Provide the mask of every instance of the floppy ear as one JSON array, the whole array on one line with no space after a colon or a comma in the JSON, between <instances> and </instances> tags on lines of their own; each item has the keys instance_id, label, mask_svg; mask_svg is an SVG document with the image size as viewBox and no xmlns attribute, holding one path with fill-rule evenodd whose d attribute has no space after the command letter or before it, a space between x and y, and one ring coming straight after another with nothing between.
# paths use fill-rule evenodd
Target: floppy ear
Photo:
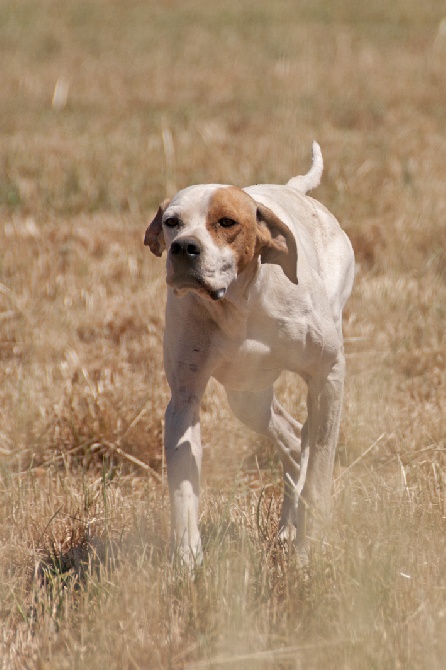
<instances>
[{"instance_id":1,"label":"floppy ear","mask_svg":"<svg viewBox=\"0 0 446 670\"><path fill-rule=\"evenodd\" d=\"M297 271L297 249L295 237L287 226L267 207L257 203L257 249L260 253L261 262L276 264L280 265L288 279L294 284L298 284Z\"/></svg>"},{"instance_id":2,"label":"floppy ear","mask_svg":"<svg viewBox=\"0 0 446 670\"><path fill-rule=\"evenodd\" d=\"M165 199L160 205L154 218L146 230L144 240L144 245L148 246L153 254L160 258L165 248L165 244L162 226L162 216L170 201L169 199Z\"/></svg>"}]
</instances>

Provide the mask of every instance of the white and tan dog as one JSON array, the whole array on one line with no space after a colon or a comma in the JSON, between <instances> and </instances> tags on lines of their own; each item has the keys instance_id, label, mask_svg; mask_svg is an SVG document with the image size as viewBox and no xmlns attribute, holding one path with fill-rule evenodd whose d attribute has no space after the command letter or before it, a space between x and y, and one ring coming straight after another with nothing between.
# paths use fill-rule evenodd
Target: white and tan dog
<instances>
[{"instance_id":1,"label":"white and tan dog","mask_svg":"<svg viewBox=\"0 0 446 670\"><path fill-rule=\"evenodd\" d=\"M304 194L319 184L323 165L319 144L313 143L313 166L306 175L293 178L285 185L257 185L242 189L220 185L197 185L186 188L162 204L146 232L144 242L157 257L166 249L168 291L164 345L164 364L172 395L165 415L165 449L171 505L173 545L188 563L202 560L198 512L202 450L200 435L200 402L211 375L225 386L230 407L238 418L251 429L272 439L284 468L284 498L280 524L281 536L294 538L299 549L306 546L306 538L318 536L329 511L334 458L339 429L345 369L342 330L342 310L351 291L354 277L354 259L351 243L327 208ZM308 386L308 418L303 426L290 416L274 398L273 384L284 369L300 374Z\"/></svg>"}]
</instances>

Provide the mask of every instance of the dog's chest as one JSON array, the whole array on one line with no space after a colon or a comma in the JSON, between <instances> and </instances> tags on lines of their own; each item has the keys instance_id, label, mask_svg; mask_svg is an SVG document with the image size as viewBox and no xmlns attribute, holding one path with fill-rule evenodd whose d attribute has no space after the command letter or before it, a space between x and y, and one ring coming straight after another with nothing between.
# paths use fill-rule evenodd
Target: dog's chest
<instances>
[{"instance_id":1,"label":"dog's chest","mask_svg":"<svg viewBox=\"0 0 446 670\"><path fill-rule=\"evenodd\" d=\"M226 387L236 390L261 390L273 384L283 370L290 370L302 374L306 372L314 359L321 356L314 327L309 330L307 318L299 318L298 314L284 314L272 316L260 310L252 313L246 326L246 330L240 338L224 339L222 349L223 359L214 372L213 376Z\"/></svg>"},{"instance_id":2,"label":"dog's chest","mask_svg":"<svg viewBox=\"0 0 446 670\"><path fill-rule=\"evenodd\" d=\"M255 340L247 339L237 348L233 348L230 355L218 366L213 375L217 380L226 387L235 390L261 390L270 386L279 377L281 370L281 366L268 344Z\"/></svg>"},{"instance_id":3,"label":"dog's chest","mask_svg":"<svg viewBox=\"0 0 446 670\"><path fill-rule=\"evenodd\" d=\"M273 384L283 370L296 372L305 378L315 373L321 364L325 364L334 356L338 346L338 335L323 295L311 294L307 291L300 293L297 287L292 291L276 292L274 296L265 291L249 312L249 316L237 336L225 338L223 334L219 350L222 355L222 361L217 367L213 375L222 385L235 390L261 390Z\"/></svg>"}]
</instances>

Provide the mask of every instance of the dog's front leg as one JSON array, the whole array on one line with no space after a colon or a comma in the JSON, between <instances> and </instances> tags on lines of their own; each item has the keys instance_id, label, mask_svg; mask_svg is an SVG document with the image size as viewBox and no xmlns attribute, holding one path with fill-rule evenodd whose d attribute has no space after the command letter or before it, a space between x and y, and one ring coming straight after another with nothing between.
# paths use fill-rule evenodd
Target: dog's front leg
<instances>
[{"instance_id":1,"label":"dog's front leg","mask_svg":"<svg viewBox=\"0 0 446 670\"><path fill-rule=\"evenodd\" d=\"M178 550L181 560L188 564L200 563L202 559L201 543L198 525L198 512L202 450L200 435L199 410L199 399L190 394L188 398L180 397L185 395L174 388L165 414L165 450L171 509L171 533L172 551Z\"/></svg>"},{"instance_id":2,"label":"dog's front leg","mask_svg":"<svg viewBox=\"0 0 446 670\"><path fill-rule=\"evenodd\" d=\"M172 551L177 551L181 560L190 565L202 562L202 553L198 522L202 451L200 429L200 403L215 364L215 349L212 345L214 332L212 323L207 320L199 302L188 296L178 299L169 294L164 343L164 360L166 375L171 391L171 398L166 410L165 419L164 442L171 508L171 529Z\"/></svg>"}]
</instances>

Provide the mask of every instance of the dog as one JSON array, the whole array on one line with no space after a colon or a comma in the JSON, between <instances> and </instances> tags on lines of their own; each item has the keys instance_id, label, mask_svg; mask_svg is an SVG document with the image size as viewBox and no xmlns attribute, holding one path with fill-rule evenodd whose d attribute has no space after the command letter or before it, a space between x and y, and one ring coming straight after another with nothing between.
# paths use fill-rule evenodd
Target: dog
<instances>
[{"instance_id":1,"label":"dog","mask_svg":"<svg viewBox=\"0 0 446 670\"><path fill-rule=\"evenodd\" d=\"M279 530L281 539L294 542L299 550L306 551L312 538L320 538L329 515L335 453L340 424L345 368L341 313L352 289L354 277L354 255L350 241L333 215L320 203L305 194L319 185L324 163L319 145L314 141L312 166L307 174L292 178L286 185L254 185L242 189L231 185L207 184L190 186L162 203L146 231L144 242L158 258L166 251L166 279L168 288L164 342L164 367L172 395L166 410L164 443L171 508L171 544L187 565L202 562L202 548L199 529L199 502L202 449L200 435L200 402L209 379L213 377L225 387L229 405L237 418L254 431L271 439L283 464L284 494ZM303 425L287 413L274 396L273 385L283 370L297 372L307 384L307 419Z\"/></svg>"}]
</instances>

